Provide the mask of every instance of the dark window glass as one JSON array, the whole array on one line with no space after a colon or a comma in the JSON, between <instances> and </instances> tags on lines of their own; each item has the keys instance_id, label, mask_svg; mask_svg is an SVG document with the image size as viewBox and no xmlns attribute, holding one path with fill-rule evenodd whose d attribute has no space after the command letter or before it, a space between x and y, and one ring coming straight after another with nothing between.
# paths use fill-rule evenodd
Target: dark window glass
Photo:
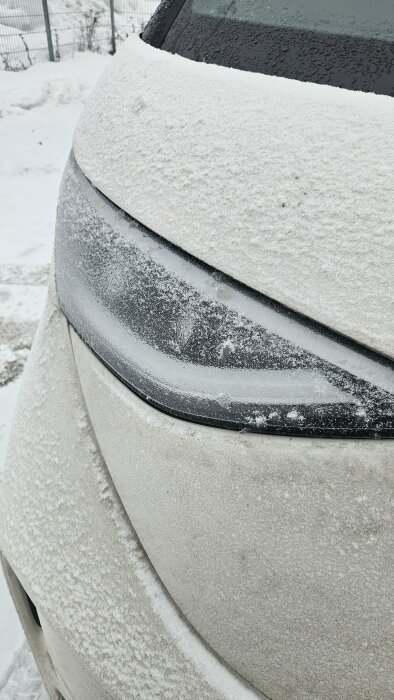
<instances>
[{"instance_id":1,"label":"dark window glass","mask_svg":"<svg viewBox=\"0 0 394 700\"><path fill-rule=\"evenodd\" d=\"M179 3L171 26L159 43L163 49L196 60L251 71L382 94L394 95L394 0L187 0L179 10ZM149 32L144 38L154 44Z\"/></svg>"}]
</instances>

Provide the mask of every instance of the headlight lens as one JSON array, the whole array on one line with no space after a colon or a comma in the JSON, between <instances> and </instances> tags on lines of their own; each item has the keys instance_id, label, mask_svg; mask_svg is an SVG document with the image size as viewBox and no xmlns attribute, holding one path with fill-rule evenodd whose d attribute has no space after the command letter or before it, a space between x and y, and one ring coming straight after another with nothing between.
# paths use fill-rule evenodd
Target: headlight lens
<instances>
[{"instance_id":1,"label":"headlight lens","mask_svg":"<svg viewBox=\"0 0 394 700\"><path fill-rule=\"evenodd\" d=\"M61 307L75 330L112 372L140 396L165 412L192 421L236 429L282 434L317 436L387 437L394 435L394 364L301 317L202 264L160 238L120 210L90 184L70 155L60 192L56 238L56 282Z\"/></svg>"}]
</instances>

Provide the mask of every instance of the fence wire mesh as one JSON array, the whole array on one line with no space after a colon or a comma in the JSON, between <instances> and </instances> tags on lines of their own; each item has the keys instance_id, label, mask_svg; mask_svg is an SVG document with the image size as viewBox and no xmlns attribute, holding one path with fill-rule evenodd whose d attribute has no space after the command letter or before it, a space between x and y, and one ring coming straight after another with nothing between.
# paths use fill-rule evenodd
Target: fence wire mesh
<instances>
[{"instance_id":1,"label":"fence wire mesh","mask_svg":"<svg viewBox=\"0 0 394 700\"><path fill-rule=\"evenodd\" d=\"M142 31L160 1L158 0L0 0L0 69L11 70L19 70L27 68L35 62L49 60L58 60L77 51L113 51L115 45L133 33ZM113 9L113 25L111 21L111 4Z\"/></svg>"}]
</instances>

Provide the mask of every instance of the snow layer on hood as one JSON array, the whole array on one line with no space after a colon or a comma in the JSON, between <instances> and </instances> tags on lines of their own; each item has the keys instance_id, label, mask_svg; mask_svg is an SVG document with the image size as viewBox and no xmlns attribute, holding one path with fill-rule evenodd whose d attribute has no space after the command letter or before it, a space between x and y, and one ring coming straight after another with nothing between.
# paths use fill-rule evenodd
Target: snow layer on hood
<instances>
[{"instance_id":1,"label":"snow layer on hood","mask_svg":"<svg viewBox=\"0 0 394 700\"><path fill-rule=\"evenodd\" d=\"M106 70L82 116L75 135L74 150L78 162L89 179L115 203L156 232L206 262L267 295L379 351L394 356L394 247L393 224L394 156L394 100L390 97L361 93L199 63L152 48L136 37L129 39Z\"/></svg>"}]
</instances>

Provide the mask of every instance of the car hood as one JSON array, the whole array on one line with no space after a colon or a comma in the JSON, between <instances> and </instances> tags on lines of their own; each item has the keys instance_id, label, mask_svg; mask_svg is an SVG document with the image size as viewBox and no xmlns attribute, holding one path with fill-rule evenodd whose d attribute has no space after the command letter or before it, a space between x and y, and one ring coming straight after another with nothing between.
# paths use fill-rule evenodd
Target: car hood
<instances>
[{"instance_id":1,"label":"car hood","mask_svg":"<svg viewBox=\"0 0 394 700\"><path fill-rule=\"evenodd\" d=\"M394 165L394 99L199 63L155 49L136 37L127 41L104 73L82 115L75 134L74 151L78 163L91 182L121 208L171 242L232 277L282 303L384 354L394 356L394 241L393 218Z\"/></svg>"}]
</instances>

